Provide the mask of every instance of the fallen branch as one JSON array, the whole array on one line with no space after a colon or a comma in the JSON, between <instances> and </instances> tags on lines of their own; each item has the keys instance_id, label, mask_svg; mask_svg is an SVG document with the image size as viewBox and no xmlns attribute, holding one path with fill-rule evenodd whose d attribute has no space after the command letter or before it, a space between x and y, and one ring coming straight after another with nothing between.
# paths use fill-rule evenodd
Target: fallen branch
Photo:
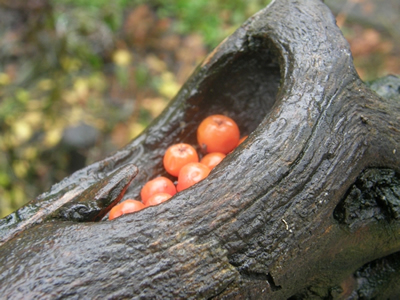
<instances>
[{"instance_id":1,"label":"fallen branch","mask_svg":"<svg viewBox=\"0 0 400 300\"><path fill-rule=\"evenodd\" d=\"M3 244L0 249L0 291L4 297L17 298L148 298L287 299L345 297L369 289L387 295L399 293L398 287L389 284L399 273L383 267L376 269L387 273L387 287L374 287L363 280L379 258L382 266L394 263L400 249L399 195L400 147L400 103L379 97L360 80L354 68L349 47L328 8L318 0L277 0L249 20L207 57L162 115L140 136L119 152L74 174L52 187L50 191L3 220L0 226ZM110 221L94 222L122 198L137 197L144 182L162 173L162 155L169 145L182 141L194 144L196 127L203 118L214 113L225 113L237 121L243 134L249 134L248 138L201 182L171 198L168 202Z\"/></svg>"}]
</instances>

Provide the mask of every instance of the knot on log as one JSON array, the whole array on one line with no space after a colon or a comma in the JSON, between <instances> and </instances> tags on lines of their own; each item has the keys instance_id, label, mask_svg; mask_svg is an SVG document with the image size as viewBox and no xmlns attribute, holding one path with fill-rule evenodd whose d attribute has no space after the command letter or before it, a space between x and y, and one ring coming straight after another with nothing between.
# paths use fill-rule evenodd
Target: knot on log
<instances>
[{"instance_id":1,"label":"knot on log","mask_svg":"<svg viewBox=\"0 0 400 300\"><path fill-rule=\"evenodd\" d=\"M334 210L334 216L340 223L345 224L350 227L355 227L357 222L363 224L369 221L384 221L388 222L395 221L399 221L400 217L400 175L391 169L367 169L358 177L356 181L350 188L345 197Z\"/></svg>"}]
</instances>

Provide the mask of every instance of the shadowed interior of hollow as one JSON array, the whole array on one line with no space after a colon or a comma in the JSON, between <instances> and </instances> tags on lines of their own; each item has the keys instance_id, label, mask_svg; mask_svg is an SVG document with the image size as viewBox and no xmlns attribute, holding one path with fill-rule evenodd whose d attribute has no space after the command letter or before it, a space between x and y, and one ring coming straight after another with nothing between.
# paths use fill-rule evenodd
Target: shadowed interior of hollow
<instances>
[{"instance_id":1,"label":"shadowed interior of hollow","mask_svg":"<svg viewBox=\"0 0 400 300\"><path fill-rule=\"evenodd\" d=\"M275 103L280 84L281 75L276 50L271 50L271 43L269 45L246 51L242 53L238 53L227 62L221 62L224 66L215 66L216 71L206 78L199 87L199 92L195 94L192 98L188 99L188 108L186 112L186 121L195 130L202 119L212 114L224 114L230 117L236 121L240 129L242 136L250 134L260 123L270 110ZM195 131L187 137L187 142L192 143L196 143L196 138Z\"/></svg>"}]
</instances>

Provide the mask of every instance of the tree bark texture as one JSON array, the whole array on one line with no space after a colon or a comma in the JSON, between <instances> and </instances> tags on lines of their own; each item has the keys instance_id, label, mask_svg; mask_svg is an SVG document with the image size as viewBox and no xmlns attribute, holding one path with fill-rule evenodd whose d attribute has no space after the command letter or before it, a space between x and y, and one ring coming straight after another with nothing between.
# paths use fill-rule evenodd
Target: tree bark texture
<instances>
[{"instance_id":1,"label":"tree bark texture","mask_svg":"<svg viewBox=\"0 0 400 300\"><path fill-rule=\"evenodd\" d=\"M1 221L0 274L0 292L4 298L73 299L343 299L395 298L399 295L400 247L400 102L379 96L362 82L355 71L349 46L339 30L329 9L319 0L277 0L251 18L212 52L197 69L162 115L136 139L115 154L68 177L22 208ZM243 134L250 136L201 182L177 194L168 202L110 221L104 216L120 199L137 198L144 183L158 175L163 175L162 156L168 146L178 142L196 143L196 128L204 117L221 112L236 120Z\"/></svg>"}]
</instances>

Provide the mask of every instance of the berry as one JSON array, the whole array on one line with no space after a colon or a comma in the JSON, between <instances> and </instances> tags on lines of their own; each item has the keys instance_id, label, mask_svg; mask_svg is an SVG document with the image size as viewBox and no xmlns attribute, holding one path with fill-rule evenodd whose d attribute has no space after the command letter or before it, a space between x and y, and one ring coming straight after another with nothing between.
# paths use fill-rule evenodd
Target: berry
<instances>
[{"instance_id":1,"label":"berry","mask_svg":"<svg viewBox=\"0 0 400 300\"><path fill-rule=\"evenodd\" d=\"M146 201L144 201L145 206L151 206L159 204L167 200L172 197L170 194L164 193L157 193L152 196Z\"/></svg>"},{"instance_id":2,"label":"berry","mask_svg":"<svg viewBox=\"0 0 400 300\"><path fill-rule=\"evenodd\" d=\"M176 144L169 147L166 152L163 159L163 164L166 171L171 175L177 177L182 167L187 164L193 162L198 162L199 158L196 151L191 145L183 143L179 143L181 144Z\"/></svg>"},{"instance_id":3,"label":"berry","mask_svg":"<svg viewBox=\"0 0 400 300\"><path fill-rule=\"evenodd\" d=\"M236 123L230 118L223 115L213 115L204 119L199 126L197 130L197 139L200 146L203 151L208 153L215 152L220 152L226 154L233 150L239 143L240 133L239 129Z\"/></svg>"},{"instance_id":4,"label":"berry","mask_svg":"<svg viewBox=\"0 0 400 300\"><path fill-rule=\"evenodd\" d=\"M200 164L201 163L205 165L211 170L223 160L226 156L225 154L218 152L214 152L206 155L200 160Z\"/></svg>"},{"instance_id":5,"label":"berry","mask_svg":"<svg viewBox=\"0 0 400 300\"><path fill-rule=\"evenodd\" d=\"M239 145L246 140L248 136L246 135L247 136L243 136L239 141L238 145Z\"/></svg>"},{"instance_id":6,"label":"berry","mask_svg":"<svg viewBox=\"0 0 400 300\"><path fill-rule=\"evenodd\" d=\"M155 194L162 193L166 193L172 196L176 194L176 188L173 182L169 179L165 177L161 176L149 181L144 185L140 193L141 197L141 201L142 200L144 204L149 198Z\"/></svg>"},{"instance_id":7,"label":"berry","mask_svg":"<svg viewBox=\"0 0 400 300\"><path fill-rule=\"evenodd\" d=\"M112 220L122 215L135 212L145 208L145 205L141 202L136 200L128 199L113 207L110 212L109 216L109 220Z\"/></svg>"},{"instance_id":8,"label":"berry","mask_svg":"<svg viewBox=\"0 0 400 300\"><path fill-rule=\"evenodd\" d=\"M200 163L189 163L183 167L180 171L178 178L177 191L179 192L193 185L198 182L207 177L210 172L210 170L207 166Z\"/></svg>"}]
</instances>

